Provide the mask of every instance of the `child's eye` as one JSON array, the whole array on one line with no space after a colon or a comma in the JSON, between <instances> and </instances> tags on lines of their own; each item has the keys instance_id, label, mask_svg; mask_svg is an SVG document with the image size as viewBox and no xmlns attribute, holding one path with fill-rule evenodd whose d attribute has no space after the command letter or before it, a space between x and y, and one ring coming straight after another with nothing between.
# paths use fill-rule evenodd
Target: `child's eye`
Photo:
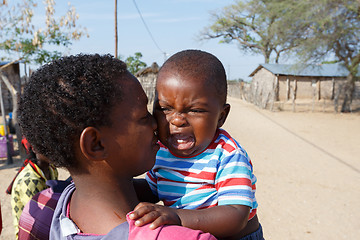
<instances>
[{"instance_id":1,"label":"child's eye","mask_svg":"<svg viewBox=\"0 0 360 240\"><path fill-rule=\"evenodd\" d=\"M196 113L202 113L206 111L202 109L201 109L190 109L189 112Z\"/></svg>"},{"instance_id":2,"label":"child's eye","mask_svg":"<svg viewBox=\"0 0 360 240\"><path fill-rule=\"evenodd\" d=\"M160 107L159 110L165 113L170 111L170 108L166 107Z\"/></svg>"}]
</instances>

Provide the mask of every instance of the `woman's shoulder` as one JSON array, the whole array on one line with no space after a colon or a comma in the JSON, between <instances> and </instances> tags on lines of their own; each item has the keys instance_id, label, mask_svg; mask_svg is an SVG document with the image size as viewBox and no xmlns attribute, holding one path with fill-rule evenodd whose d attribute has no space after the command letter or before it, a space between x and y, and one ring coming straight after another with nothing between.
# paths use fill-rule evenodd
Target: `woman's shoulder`
<instances>
[{"instance_id":1,"label":"woman's shoulder","mask_svg":"<svg viewBox=\"0 0 360 240\"><path fill-rule=\"evenodd\" d=\"M147 224L141 227L136 227L134 223L135 221L130 219L127 215L127 220L129 224L129 240L138 240L142 239L157 240L181 240L185 239L190 240L216 240L216 238L209 233L205 233L199 230L193 230L185 227L172 225L166 225L159 227L155 230L151 230Z\"/></svg>"}]
</instances>

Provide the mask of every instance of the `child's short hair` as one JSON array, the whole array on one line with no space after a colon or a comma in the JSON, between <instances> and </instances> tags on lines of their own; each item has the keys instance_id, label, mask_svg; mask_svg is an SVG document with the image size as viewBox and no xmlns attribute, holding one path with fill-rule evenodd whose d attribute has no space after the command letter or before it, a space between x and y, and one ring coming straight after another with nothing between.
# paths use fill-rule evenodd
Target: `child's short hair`
<instances>
[{"instance_id":1,"label":"child's short hair","mask_svg":"<svg viewBox=\"0 0 360 240\"><path fill-rule=\"evenodd\" d=\"M189 76L202 78L206 78L207 83L214 85L217 90L219 98L225 105L227 94L227 79L224 67L220 60L215 56L205 51L189 49L191 50L187 50L181 51L173 55L168 59L166 61L160 69L159 75L163 72L172 72L175 74L180 74L184 76Z\"/></svg>"},{"instance_id":2,"label":"child's short hair","mask_svg":"<svg viewBox=\"0 0 360 240\"><path fill-rule=\"evenodd\" d=\"M49 158L52 163L60 167L73 168L77 168L77 163L75 159L75 144L84 128L91 126L96 127L110 125L110 115L113 104L116 100L121 100L122 92L122 87L115 84L115 79L122 79L125 73L127 72L125 63L109 55L105 55L101 56L97 54L89 55L80 54L75 56L64 57L60 59L44 65L31 75L30 80L25 87L24 92L20 99L18 116L23 135L29 140L35 150Z\"/></svg>"}]
</instances>

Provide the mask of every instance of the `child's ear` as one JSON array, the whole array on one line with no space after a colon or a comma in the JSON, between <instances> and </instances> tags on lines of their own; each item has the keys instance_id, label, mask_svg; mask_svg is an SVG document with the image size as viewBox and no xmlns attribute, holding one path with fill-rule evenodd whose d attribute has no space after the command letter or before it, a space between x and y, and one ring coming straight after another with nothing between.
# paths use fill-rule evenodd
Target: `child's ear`
<instances>
[{"instance_id":1,"label":"child's ear","mask_svg":"<svg viewBox=\"0 0 360 240\"><path fill-rule=\"evenodd\" d=\"M230 104L224 104L223 109L219 118L217 128L218 128L222 127L225 122L230 110Z\"/></svg>"},{"instance_id":2,"label":"child's ear","mask_svg":"<svg viewBox=\"0 0 360 240\"><path fill-rule=\"evenodd\" d=\"M86 127L82 132L80 138L80 147L81 151L85 157L89 160L96 161L102 160L106 157L106 153L101 135L98 129L97 129L93 127Z\"/></svg>"}]
</instances>

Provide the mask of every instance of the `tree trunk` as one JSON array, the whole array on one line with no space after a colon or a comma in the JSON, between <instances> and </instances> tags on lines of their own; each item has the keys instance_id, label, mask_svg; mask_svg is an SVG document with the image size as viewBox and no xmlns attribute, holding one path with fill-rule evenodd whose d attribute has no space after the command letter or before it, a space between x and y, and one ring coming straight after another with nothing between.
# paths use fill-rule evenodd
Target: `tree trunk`
<instances>
[{"instance_id":1,"label":"tree trunk","mask_svg":"<svg viewBox=\"0 0 360 240\"><path fill-rule=\"evenodd\" d=\"M351 112L351 106L353 95L354 90L355 86L354 76L351 74L349 74L347 78L347 80L344 87L344 100L342 104L341 112L347 113L345 112Z\"/></svg>"},{"instance_id":2,"label":"tree trunk","mask_svg":"<svg viewBox=\"0 0 360 240\"><path fill-rule=\"evenodd\" d=\"M276 54L275 63L278 64L280 56L280 55L281 54L276 52Z\"/></svg>"},{"instance_id":3,"label":"tree trunk","mask_svg":"<svg viewBox=\"0 0 360 240\"><path fill-rule=\"evenodd\" d=\"M263 54L266 65L267 64L271 61L270 60L271 51L265 50L262 52Z\"/></svg>"}]
</instances>

